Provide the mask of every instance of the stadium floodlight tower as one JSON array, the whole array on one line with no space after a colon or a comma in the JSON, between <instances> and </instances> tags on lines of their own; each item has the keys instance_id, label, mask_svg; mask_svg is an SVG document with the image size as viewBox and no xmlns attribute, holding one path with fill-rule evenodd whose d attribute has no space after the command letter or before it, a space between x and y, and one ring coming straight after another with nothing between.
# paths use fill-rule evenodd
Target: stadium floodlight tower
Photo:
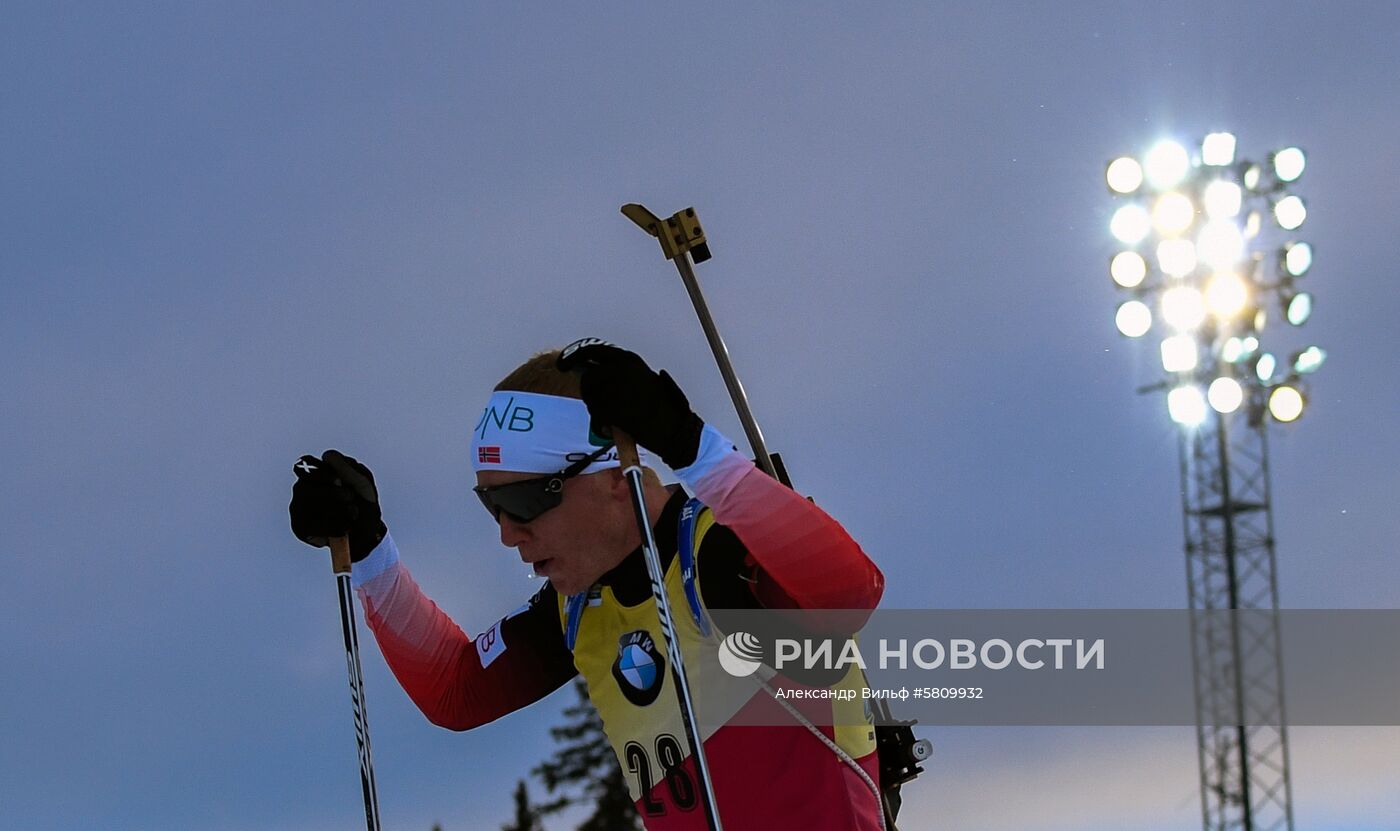
<instances>
[{"instance_id":1,"label":"stadium floodlight tower","mask_svg":"<svg viewBox=\"0 0 1400 831\"><path fill-rule=\"evenodd\" d=\"M1158 330L1163 377L1140 392L1166 391L1168 416L1180 427L1180 458L1188 590L1190 599L1202 813L1206 831L1293 829L1266 434L1269 422L1295 422L1307 404L1307 381L1326 356L1316 345L1299 348L1284 365L1264 344L1266 324L1280 319L1279 339L1308 320L1313 296L1299 287L1312 265L1312 246L1293 237L1306 217L1305 203L1288 189L1302 175L1306 156L1295 146L1276 151L1261 163L1236 158L1234 135L1213 132L1191 151L1175 141L1162 141L1139 159L1124 156L1107 165L1107 185L1118 201L1109 229L1120 245L1108 264L1113 283L1128 296L1117 306L1116 323L1121 334L1136 339Z\"/></svg>"}]
</instances>

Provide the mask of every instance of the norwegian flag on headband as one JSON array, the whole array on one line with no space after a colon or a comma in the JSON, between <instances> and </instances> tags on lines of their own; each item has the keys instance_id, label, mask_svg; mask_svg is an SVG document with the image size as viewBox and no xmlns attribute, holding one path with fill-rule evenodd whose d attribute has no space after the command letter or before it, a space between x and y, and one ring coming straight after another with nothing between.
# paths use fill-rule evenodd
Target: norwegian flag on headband
<instances>
[{"instance_id":1,"label":"norwegian flag on headband","mask_svg":"<svg viewBox=\"0 0 1400 831\"><path fill-rule=\"evenodd\" d=\"M500 446L480 446L478 449L478 462L481 464L501 464L501 450Z\"/></svg>"}]
</instances>

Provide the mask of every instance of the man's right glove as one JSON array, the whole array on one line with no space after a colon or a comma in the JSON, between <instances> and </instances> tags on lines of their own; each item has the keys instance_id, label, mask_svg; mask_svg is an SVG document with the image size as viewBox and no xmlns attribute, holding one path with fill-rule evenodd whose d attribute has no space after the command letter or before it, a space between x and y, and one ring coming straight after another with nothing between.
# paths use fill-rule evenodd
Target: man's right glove
<instances>
[{"instance_id":1,"label":"man's right glove","mask_svg":"<svg viewBox=\"0 0 1400 831\"><path fill-rule=\"evenodd\" d=\"M621 428L639 444L656 453L674 470L690 466L696 459L704 423L692 410L685 395L666 371L655 372L635 353L596 339L582 339L565 348L557 362L559 371L580 373L581 396L589 411L592 432L609 437L612 425Z\"/></svg>"},{"instance_id":2,"label":"man's right glove","mask_svg":"<svg viewBox=\"0 0 1400 831\"><path fill-rule=\"evenodd\" d=\"M382 518L372 471L356 460L333 449L325 452L321 458L305 454L294 466L296 476L289 511L292 531L302 542L324 548L332 537L348 536L352 562L358 562L370 554L388 532Z\"/></svg>"}]
</instances>

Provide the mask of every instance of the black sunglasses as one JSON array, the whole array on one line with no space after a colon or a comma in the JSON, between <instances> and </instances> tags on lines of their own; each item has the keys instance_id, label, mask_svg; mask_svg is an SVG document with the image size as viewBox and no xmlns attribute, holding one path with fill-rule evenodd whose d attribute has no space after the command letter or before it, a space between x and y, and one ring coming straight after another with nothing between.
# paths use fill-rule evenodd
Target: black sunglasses
<instances>
[{"instance_id":1,"label":"black sunglasses","mask_svg":"<svg viewBox=\"0 0 1400 831\"><path fill-rule=\"evenodd\" d=\"M491 515L499 521L502 512L517 522L527 523L560 504L562 500L562 489L565 481L578 475L613 446L609 444L554 474L491 487L475 486L473 490Z\"/></svg>"}]
</instances>

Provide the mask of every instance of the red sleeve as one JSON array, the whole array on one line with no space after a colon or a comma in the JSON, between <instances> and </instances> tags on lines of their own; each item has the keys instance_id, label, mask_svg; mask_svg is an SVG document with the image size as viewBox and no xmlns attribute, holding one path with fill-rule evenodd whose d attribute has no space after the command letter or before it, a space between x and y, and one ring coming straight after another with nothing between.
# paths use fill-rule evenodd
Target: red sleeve
<instances>
[{"instance_id":1,"label":"red sleeve","mask_svg":"<svg viewBox=\"0 0 1400 831\"><path fill-rule=\"evenodd\" d=\"M464 730L483 724L535 702L566 683L577 673L560 631L556 597L548 585L524 605L475 638L470 637L422 592L406 568L398 560L392 539L387 538L369 559L379 558L387 545L393 562L362 563L374 576L356 580L369 625L388 664L405 691L430 721L448 729Z\"/></svg>"},{"instance_id":2,"label":"red sleeve","mask_svg":"<svg viewBox=\"0 0 1400 831\"><path fill-rule=\"evenodd\" d=\"M705 436L697 464L678 473L702 502L709 506L717 522L729 528L738 538L760 570L781 590L781 597L765 597L760 589L759 600L766 606L785 605L782 596L799 608L874 610L883 592L884 580L879 569L840 524L813 503L760 471L731 445L721 450L712 436Z\"/></svg>"}]
</instances>

